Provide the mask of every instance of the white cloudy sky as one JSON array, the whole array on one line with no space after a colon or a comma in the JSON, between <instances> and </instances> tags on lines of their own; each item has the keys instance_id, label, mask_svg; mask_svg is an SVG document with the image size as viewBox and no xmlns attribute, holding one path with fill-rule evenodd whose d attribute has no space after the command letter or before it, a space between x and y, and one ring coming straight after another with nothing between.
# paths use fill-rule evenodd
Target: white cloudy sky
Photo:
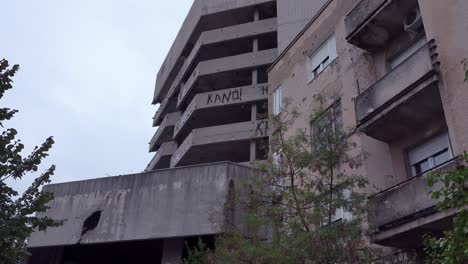
<instances>
[{"instance_id":1,"label":"white cloudy sky","mask_svg":"<svg viewBox=\"0 0 468 264\"><path fill-rule=\"evenodd\" d=\"M5 125L17 128L24 144L31 149L49 136L54 136L56 143L46 164L54 164L58 167L53 182L62 182L140 172L145 168L151 157L147 150L149 141L155 130L151 127L152 117L156 109L151 103L156 74L193 0L174 0L170 1L156 0L81 0L77 1L63 0L14 0L1 2L1 17L0 58L7 58L11 63L20 64L21 70L15 78L14 89L9 91L0 102L2 106L12 107L20 110L15 119ZM20 189L24 189L28 181L13 183Z\"/></svg>"}]
</instances>

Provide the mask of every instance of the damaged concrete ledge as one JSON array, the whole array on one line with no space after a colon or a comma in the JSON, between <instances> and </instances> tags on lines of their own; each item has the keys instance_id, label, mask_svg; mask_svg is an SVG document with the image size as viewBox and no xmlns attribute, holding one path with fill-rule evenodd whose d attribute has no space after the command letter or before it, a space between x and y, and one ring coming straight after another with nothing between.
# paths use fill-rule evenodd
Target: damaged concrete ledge
<instances>
[{"instance_id":1,"label":"damaged concrete ledge","mask_svg":"<svg viewBox=\"0 0 468 264\"><path fill-rule=\"evenodd\" d=\"M81 244L107 243L138 240L220 234L222 230L222 218L224 206L229 190L229 186L253 174L253 169L226 161L212 164L194 166L129 175L50 185L44 187L45 191L53 192L55 196L46 215L55 219L67 219L63 226L49 229L45 232L36 232L30 237L28 247L32 248Z\"/></svg>"},{"instance_id":2,"label":"damaged concrete ledge","mask_svg":"<svg viewBox=\"0 0 468 264\"><path fill-rule=\"evenodd\" d=\"M167 114L159 126L159 127L155 133L149 144L149 152L154 152L158 150L163 143L167 142L172 140L174 131L174 127L176 123L177 123L181 116L181 112L172 112L174 113Z\"/></svg>"},{"instance_id":3,"label":"damaged concrete ledge","mask_svg":"<svg viewBox=\"0 0 468 264\"><path fill-rule=\"evenodd\" d=\"M245 104L268 99L268 83L261 84L214 91L197 94L191 102L175 126L174 131L174 138L177 138L179 134L188 122L193 114L198 111L204 109L228 106L232 105Z\"/></svg>"},{"instance_id":4,"label":"damaged concrete ledge","mask_svg":"<svg viewBox=\"0 0 468 264\"><path fill-rule=\"evenodd\" d=\"M171 142L167 142L163 143L151 161L148 165L146 169L146 171L151 171L157 169L169 168L170 166L170 159L177 149L177 143L173 141L169 141Z\"/></svg>"},{"instance_id":5,"label":"damaged concrete ledge","mask_svg":"<svg viewBox=\"0 0 468 264\"><path fill-rule=\"evenodd\" d=\"M238 70L254 68L271 64L277 58L277 48L265 50L227 57L200 62L192 73L190 77L180 91L178 98L177 107L180 108L181 104L185 101L192 90L196 85L197 82L201 77L213 74Z\"/></svg>"},{"instance_id":6,"label":"damaged concrete ledge","mask_svg":"<svg viewBox=\"0 0 468 264\"><path fill-rule=\"evenodd\" d=\"M182 143L174 154L171 159L171 167L179 166L180 161L184 158L191 149L202 146L221 144L228 142L236 142L268 137L270 132L269 124L269 120L264 119L262 120L250 121L246 122L223 125L211 127L207 127L193 130Z\"/></svg>"},{"instance_id":7,"label":"damaged concrete ledge","mask_svg":"<svg viewBox=\"0 0 468 264\"><path fill-rule=\"evenodd\" d=\"M168 82L169 76L173 70L181 56L182 53L190 37L197 27L202 16L223 12L229 10L251 6L260 5L260 4L274 2L273 0L195 0L175 40L164 61L163 65L158 73L155 88L153 103L158 103L165 95L164 87L170 82Z\"/></svg>"}]
</instances>

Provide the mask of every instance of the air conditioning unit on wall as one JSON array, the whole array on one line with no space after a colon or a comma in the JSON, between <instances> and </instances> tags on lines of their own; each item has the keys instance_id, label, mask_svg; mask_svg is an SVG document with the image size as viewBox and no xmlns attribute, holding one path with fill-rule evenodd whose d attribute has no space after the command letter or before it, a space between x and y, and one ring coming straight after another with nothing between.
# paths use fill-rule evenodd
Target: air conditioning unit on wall
<instances>
[{"instance_id":1,"label":"air conditioning unit on wall","mask_svg":"<svg viewBox=\"0 0 468 264\"><path fill-rule=\"evenodd\" d=\"M419 8L416 8L404 17L404 27L405 31L415 33L420 33L423 28L423 24L421 14Z\"/></svg>"}]
</instances>

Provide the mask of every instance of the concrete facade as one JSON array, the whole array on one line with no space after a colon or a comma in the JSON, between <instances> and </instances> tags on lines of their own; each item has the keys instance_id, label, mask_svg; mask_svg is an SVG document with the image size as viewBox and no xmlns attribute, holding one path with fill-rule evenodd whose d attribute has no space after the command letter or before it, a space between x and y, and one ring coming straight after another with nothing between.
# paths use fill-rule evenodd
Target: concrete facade
<instances>
[{"instance_id":1,"label":"concrete facade","mask_svg":"<svg viewBox=\"0 0 468 264\"><path fill-rule=\"evenodd\" d=\"M186 254L185 243L194 246L199 238L214 246L214 237L223 232L222 216L227 197L238 182L257 175L248 165L267 158L270 128L268 116L273 108L272 95L277 88L282 87L283 98L289 97L303 114L316 110L314 96L339 97L344 127L360 129L351 139L369 155L365 165L355 171L368 177L373 195L369 200L369 225L376 229L371 242L396 250L420 249L421 235L428 230L438 232L449 227L454 211L437 212L427 194L428 190L423 173L414 173L411 158L429 150L420 146L442 135L447 135L449 159L433 169L445 170L465 165L457 159L468 147L468 95L460 60L468 55L468 47L464 45L468 36L468 3L463 0L245 0L195 0L158 74L152 103L159 105L151 123L158 128L149 144L149 151L155 153L144 173L47 186L45 190L54 192L55 198L46 214L50 217L67 220L64 226L32 234L29 245L32 264L53 263L179 263ZM331 36L335 36L337 56L318 74L312 74L311 58ZM404 30L403 22L416 7L420 12L423 29ZM290 134L299 129L311 132L309 115L305 114L292 126ZM423 44L412 51L417 39L423 39Z\"/></svg>"},{"instance_id":2,"label":"concrete facade","mask_svg":"<svg viewBox=\"0 0 468 264\"><path fill-rule=\"evenodd\" d=\"M448 134L447 145L443 151L445 156L443 164L432 167L441 171L467 165L456 159L467 150L467 110L468 84L463 82L464 74L460 61L468 55L468 46L461 44L463 39L468 39L468 21L465 13L468 8L468 1L446 1L360 0L334 0L328 2L283 52L269 70L269 108L272 109L274 91L281 86L283 98L291 98L293 103L304 115L293 124L290 134L299 129L312 133L309 114L319 107L313 98L318 94L330 98L339 98L344 126L348 128L358 128L358 132L351 139L369 156L364 166L355 172L367 176L370 183L368 192L377 193L369 199L369 225L376 229L371 242L398 250L420 249L422 245L422 234L429 232L438 233L450 227L450 222L455 212L450 211L438 212L434 209L435 203L428 194L429 189L424 176L427 171L415 172L414 157L428 151L433 140ZM312 77L311 60L315 53L330 36L335 36L337 57L319 74ZM419 22L405 30L404 23L417 9L421 18ZM330 101L326 104L332 105L337 101Z\"/></svg>"},{"instance_id":3,"label":"concrete facade","mask_svg":"<svg viewBox=\"0 0 468 264\"><path fill-rule=\"evenodd\" d=\"M255 125L262 120L267 118L267 69L278 55L277 44L277 12L276 1L236 1L232 0L216 1L195 1L158 75L153 103L160 103L152 124L159 127L150 143L150 151L157 151L160 146L166 142L174 142L177 146L170 163L160 163L155 167L157 156L152 160L146 170L158 169L164 166L172 167L220 161L230 161L242 163L265 159L268 151L268 134L255 134Z\"/></svg>"},{"instance_id":4,"label":"concrete facade","mask_svg":"<svg viewBox=\"0 0 468 264\"><path fill-rule=\"evenodd\" d=\"M180 261L184 247L184 238L214 235L221 233L224 225L224 208L229 192L233 186L253 176L255 172L251 168L227 162L181 168L161 170L138 174L51 185L44 187L45 191L54 192L55 199L49 204L50 208L47 212L48 217L66 220L63 226L48 229L47 232L36 232L29 239L28 246L35 255L52 254L56 259L58 252L63 255L57 263L74 256L71 252L82 247L118 243L156 240L162 243L162 258L174 263ZM31 263L50 263L51 256L44 261L35 257ZM76 263L95 263L93 262L80 262ZM95 225L89 226L93 221ZM51 251L51 247L57 250Z\"/></svg>"}]
</instances>

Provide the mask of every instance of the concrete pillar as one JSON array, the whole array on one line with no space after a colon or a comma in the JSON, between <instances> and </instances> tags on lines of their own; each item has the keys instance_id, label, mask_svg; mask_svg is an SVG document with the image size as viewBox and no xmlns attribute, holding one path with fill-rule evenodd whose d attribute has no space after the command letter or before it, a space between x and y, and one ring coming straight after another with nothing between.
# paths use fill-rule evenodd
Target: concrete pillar
<instances>
[{"instance_id":1,"label":"concrete pillar","mask_svg":"<svg viewBox=\"0 0 468 264\"><path fill-rule=\"evenodd\" d=\"M175 238L173 239L165 239L163 243L163 248L162 259L161 263L164 264L178 264L182 263L182 258L184 243L184 239L182 238Z\"/></svg>"},{"instance_id":2,"label":"concrete pillar","mask_svg":"<svg viewBox=\"0 0 468 264\"><path fill-rule=\"evenodd\" d=\"M256 160L256 148L257 148L255 139L254 141L253 139L250 144L250 161L253 162ZM257 119L257 106L254 102L251 106L251 121L256 121ZM254 87L258 82L258 70L253 68L252 73L252 83ZM253 39L253 52L257 52L259 50L258 43L258 38ZM254 21L258 21L259 19L259 10L255 8L254 15Z\"/></svg>"}]
</instances>

